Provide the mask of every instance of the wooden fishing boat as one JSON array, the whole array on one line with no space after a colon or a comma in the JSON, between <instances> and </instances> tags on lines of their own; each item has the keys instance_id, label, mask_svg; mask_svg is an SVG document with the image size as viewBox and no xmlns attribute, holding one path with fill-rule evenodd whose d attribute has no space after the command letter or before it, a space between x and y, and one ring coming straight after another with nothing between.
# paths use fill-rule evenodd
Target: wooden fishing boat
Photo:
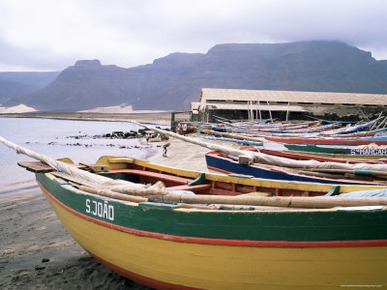
<instances>
[{"instance_id":1,"label":"wooden fishing boat","mask_svg":"<svg viewBox=\"0 0 387 290\"><path fill-rule=\"evenodd\" d=\"M370 137L344 138L312 138L290 137L268 137L264 137L267 141L280 143L303 144L328 145L348 145L353 146L364 145L368 145L373 143L379 145L387 145L387 137Z\"/></svg>"},{"instance_id":2,"label":"wooden fishing boat","mask_svg":"<svg viewBox=\"0 0 387 290\"><path fill-rule=\"evenodd\" d=\"M345 134L342 132L335 134L329 134L329 132L327 132L327 134L322 133L321 136L327 136L334 137L347 138L366 137L375 137L382 136L386 134L387 128L383 128L381 129L377 129L373 130L363 131L351 133L347 133Z\"/></svg>"},{"instance_id":3,"label":"wooden fishing boat","mask_svg":"<svg viewBox=\"0 0 387 290\"><path fill-rule=\"evenodd\" d=\"M382 129L375 130L369 131L362 131L353 133L349 133L345 134L339 131L344 128L342 128L331 130L330 131L328 127L326 131L322 130L318 131L311 131L305 130L303 133L302 131L296 132L272 132L270 133L272 137L288 137L311 138L321 138L319 137L328 138L336 138L341 139L345 138L352 139L356 138L375 137L383 136L387 130L386 128Z\"/></svg>"},{"instance_id":4,"label":"wooden fishing boat","mask_svg":"<svg viewBox=\"0 0 387 290\"><path fill-rule=\"evenodd\" d=\"M263 148L260 148L259 151L265 154L269 154L269 155L289 158L297 160L315 160L323 162L335 162L351 164L361 163L380 164L387 163L387 158L383 159L375 159L377 158L369 159L359 158L360 156L353 156L353 158L344 158L336 156L323 155L313 154L303 152L287 151L275 150ZM258 150L253 146L244 146L243 149Z\"/></svg>"},{"instance_id":5,"label":"wooden fishing boat","mask_svg":"<svg viewBox=\"0 0 387 290\"><path fill-rule=\"evenodd\" d=\"M236 143L240 145L258 146L262 146L263 144L263 142L252 141L243 139L239 139L223 137L212 137L201 135L196 136L199 138L210 140L213 140L225 142L229 142Z\"/></svg>"},{"instance_id":6,"label":"wooden fishing boat","mask_svg":"<svg viewBox=\"0 0 387 290\"><path fill-rule=\"evenodd\" d=\"M283 180L299 182L319 183L338 184L362 184L387 185L387 174L384 172L373 172L369 170L355 170L314 168L316 167L294 168L266 164L259 162L248 164L241 163L236 157L216 151L211 151L205 155L208 169L228 174L232 173L237 174L249 175L260 179L277 180ZM381 175L376 178L372 176L375 174L380 173ZM291 160L293 159L285 158Z\"/></svg>"},{"instance_id":7,"label":"wooden fishing boat","mask_svg":"<svg viewBox=\"0 0 387 290\"><path fill-rule=\"evenodd\" d=\"M160 168L182 178L191 177L196 179L198 173L166 167L130 158L102 157L96 165L82 166L83 170L64 162L54 160L35 154L36 158L50 165L33 162L19 163L35 173L38 184L67 230L83 248L106 265L124 276L154 288L182 288L249 289L294 287L300 289L335 287L346 285L384 285L387 281L385 270L387 266L387 198L295 197L262 197L252 193L236 196L195 195L176 192L175 180L165 188L160 187L160 182L150 186L130 182L126 180L139 181L152 175L157 180L171 180L160 172ZM208 174L211 181L240 182L252 182L242 178ZM19 147L14 148L20 153L32 153ZM84 172L88 169L99 173ZM148 171L144 175L138 171ZM183 190L188 186L197 186L185 184Z\"/></svg>"},{"instance_id":8,"label":"wooden fishing boat","mask_svg":"<svg viewBox=\"0 0 387 290\"><path fill-rule=\"evenodd\" d=\"M387 188L387 186L369 185L358 185L352 184L337 186L333 184L299 183L280 180L276 181L270 181L262 179L256 179L251 175L235 174L231 173L228 175L182 169L167 166L129 157L112 157L106 156L100 158L95 165L83 165L78 167L85 170L98 171L100 175L108 176L113 179L119 179L144 184L154 184L158 181L162 181L168 191L188 191L197 194L219 195L234 196L253 192L266 196L322 196L329 193L335 195L357 191L374 190ZM53 170L48 167L36 163L23 162L18 165L34 171L48 171ZM64 176L60 173L54 173L57 177L66 178L70 180L71 176ZM34 170L35 166L44 168L41 170ZM75 178L71 178L72 182L76 182Z\"/></svg>"},{"instance_id":9,"label":"wooden fishing boat","mask_svg":"<svg viewBox=\"0 0 387 290\"><path fill-rule=\"evenodd\" d=\"M333 129L331 128L337 127L337 124L330 124L326 125L321 125L317 127L313 126L308 126L304 127L294 128L278 129L274 130L270 129L263 129L259 131L264 132L265 132L281 136L281 135L292 134L298 135L315 133L319 133L323 131L327 131Z\"/></svg>"},{"instance_id":10,"label":"wooden fishing boat","mask_svg":"<svg viewBox=\"0 0 387 290\"><path fill-rule=\"evenodd\" d=\"M217 144L212 144L193 138L186 137L159 129L155 129L161 133L169 135L216 151L210 152L206 154L207 168L227 173L234 173L253 176L259 178L267 179L296 181L303 182L311 182L335 184L374 184L387 185L387 166L385 163L375 164L364 163L350 164L346 164L342 162L320 162L316 160L298 160L287 158L273 156L259 152L253 152L246 150L241 150Z\"/></svg>"},{"instance_id":11,"label":"wooden fishing boat","mask_svg":"<svg viewBox=\"0 0 387 290\"><path fill-rule=\"evenodd\" d=\"M297 152L304 152L313 154L328 155L341 157L368 158L383 158L383 157L387 158L387 146L376 146L371 147L357 146L351 146L347 147L341 146L340 147L336 146L329 146L309 144L283 144L286 150Z\"/></svg>"},{"instance_id":12,"label":"wooden fishing boat","mask_svg":"<svg viewBox=\"0 0 387 290\"><path fill-rule=\"evenodd\" d=\"M271 286L276 287L321 287L345 285L349 283L378 285L386 282L384 270L387 265L387 212L384 206L319 209L301 209L261 208L248 205L244 206L227 205L216 207L197 205L186 206L182 203L169 203L160 199L149 199L125 201L90 193L94 188L84 188L73 179L53 171L48 173L36 172L36 178L44 193L64 225L77 242L93 256L123 276L154 288L255 288ZM128 169L128 162L142 162L126 159L109 158L101 160L103 164L108 163L111 177L133 176L133 169ZM35 169L30 163L29 169Z\"/></svg>"}]
</instances>

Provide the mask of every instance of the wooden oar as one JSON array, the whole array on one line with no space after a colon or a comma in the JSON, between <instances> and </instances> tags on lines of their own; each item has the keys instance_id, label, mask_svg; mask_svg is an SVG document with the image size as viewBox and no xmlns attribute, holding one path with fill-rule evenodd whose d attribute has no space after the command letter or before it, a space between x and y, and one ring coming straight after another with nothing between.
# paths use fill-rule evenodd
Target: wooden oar
<instances>
[{"instance_id":1,"label":"wooden oar","mask_svg":"<svg viewBox=\"0 0 387 290\"><path fill-rule=\"evenodd\" d=\"M226 132L222 132L211 130L203 129L199 129L199 132L204 134L213 135L218 135L232 138L240 140L245 140L257 142L264 142L266 138L262 137L253 137L240 134L230 133Z\"/></svg>"},{"instance_id":2,"label":"wooden oar","mask_svg":"<svg viewBox=\"0 0 387 290\"><path fill-rule=\"evenodd\" d=\"M195 195L179 194L179 192L170 193L164 189L157 191L131 190L127 189L122 192L120 187L105 188L101 185L92 184L60 172L53 172L54 175L61 178L72 182L79 185L78 188L87 192L122 200L134 202L146 202L150 198L174 202L181 204L197 204L206 205L210 204L227 205L252 206L259 206L285 208L330 208L340 206L364 206L387 205L387 197L371 197L367 198L353 197L342 197L338 196L332 197L270 197L262 196L262 193L254 193L244 194L237 196L205 195ZM213 207L205 209L215 209Z\"/></svg>"},{"instance_id":3,"label":"wooden oar","mask_svg":"<svg viewBox=\"0 0 387 290\"><path fill-rule=\"evenodd\" d=\"M158 197L170 201L189 203L202 203L206 204L211 203L219 204L238 205L265 206L285 207L302 208L324 208L356 206L364 206L387 205L387 197L381 197L366 198L332 197L266 197L254 196L250 197L246 196L222 196L200 195L185 195L168 194Z\"/></svg>"}]
</instances>

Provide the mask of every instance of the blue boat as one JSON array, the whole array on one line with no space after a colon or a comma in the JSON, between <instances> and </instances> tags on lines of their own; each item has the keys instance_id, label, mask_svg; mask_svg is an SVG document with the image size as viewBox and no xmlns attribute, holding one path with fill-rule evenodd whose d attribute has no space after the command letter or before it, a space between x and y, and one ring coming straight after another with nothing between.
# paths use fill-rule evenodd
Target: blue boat
<instances>
[{"instance_id":1,"label":"blue boat","mask_svg":"<svg viewBox=\"0 0 387 290\"><path fill-rule=\"evenodd\" d=\"M300 182L329 183L327 184L358 184L381 185L387 185L387 179L378 179L371 177L372 173L368 170L355 170L353 179L346 178L347 174L330 174L291 168L270 166L259 163L247 164L243 164L239 163L238 158L215 151L210 151L205 156L208 169L228 174L235 174L262 179L277 180L282 180Z\"/></svg>"}]
</instances>

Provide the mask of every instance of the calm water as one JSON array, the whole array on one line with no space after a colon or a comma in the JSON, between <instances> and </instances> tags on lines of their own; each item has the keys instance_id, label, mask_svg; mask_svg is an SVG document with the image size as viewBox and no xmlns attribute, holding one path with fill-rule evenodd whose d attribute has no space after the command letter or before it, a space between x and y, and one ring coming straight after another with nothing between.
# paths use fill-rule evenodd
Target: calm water
<instances>
[{"instance_id":1,"label":"calm water","mask_svg":"<svg viewBox=\"0 0 387 290\"><path fill-rule=\"evenodd\" d=\"M74 162L91 163L95 163L101 155L110 155L129 156L146 160L155 155L160 154L161 149L154 144L152 145L147 144L144 139L121 139L93 138L93 136L106 134L115 131L128 131L133 130L137 131L140 128L130 123L120 122L76 121L64 120L36 119L24 118L0 118L0 136L19 145L54 158L59 158L66 157L71 158ZM26 187L31 186L34 179L34 174L16 165L18 161L31 160L28 156L20 155L0 142L0 193L6 193L17 187Z\"/></svg>"}]
</instances>

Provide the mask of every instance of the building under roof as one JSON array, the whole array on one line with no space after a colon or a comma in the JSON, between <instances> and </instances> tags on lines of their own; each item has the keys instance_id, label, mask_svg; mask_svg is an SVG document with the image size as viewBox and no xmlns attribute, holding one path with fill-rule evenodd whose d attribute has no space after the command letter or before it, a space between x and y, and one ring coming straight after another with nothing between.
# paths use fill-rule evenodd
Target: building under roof
<instances>
[{"instance_id":1,"label":"building under roof","mask_svg":"<svg viewBox=\"0 0 387 290\"><path fill-rule=\"evenodd\" d=\"M333 113L337 112L357 114L365 114L369 111L381 112L387 110L387 95L377 94L343 93L321 92L285 91L265 90L251 90L223 89L203 88L200 97L200 102L191 102L191 111L198 121L208 122L214 115L236 119L241 118L256 119L272 117L272 115L286 117L287 120L290 115L294 115L299 116L303 114L316 115L323 115L326 113Z\"/></svg>"}]
</instances>

